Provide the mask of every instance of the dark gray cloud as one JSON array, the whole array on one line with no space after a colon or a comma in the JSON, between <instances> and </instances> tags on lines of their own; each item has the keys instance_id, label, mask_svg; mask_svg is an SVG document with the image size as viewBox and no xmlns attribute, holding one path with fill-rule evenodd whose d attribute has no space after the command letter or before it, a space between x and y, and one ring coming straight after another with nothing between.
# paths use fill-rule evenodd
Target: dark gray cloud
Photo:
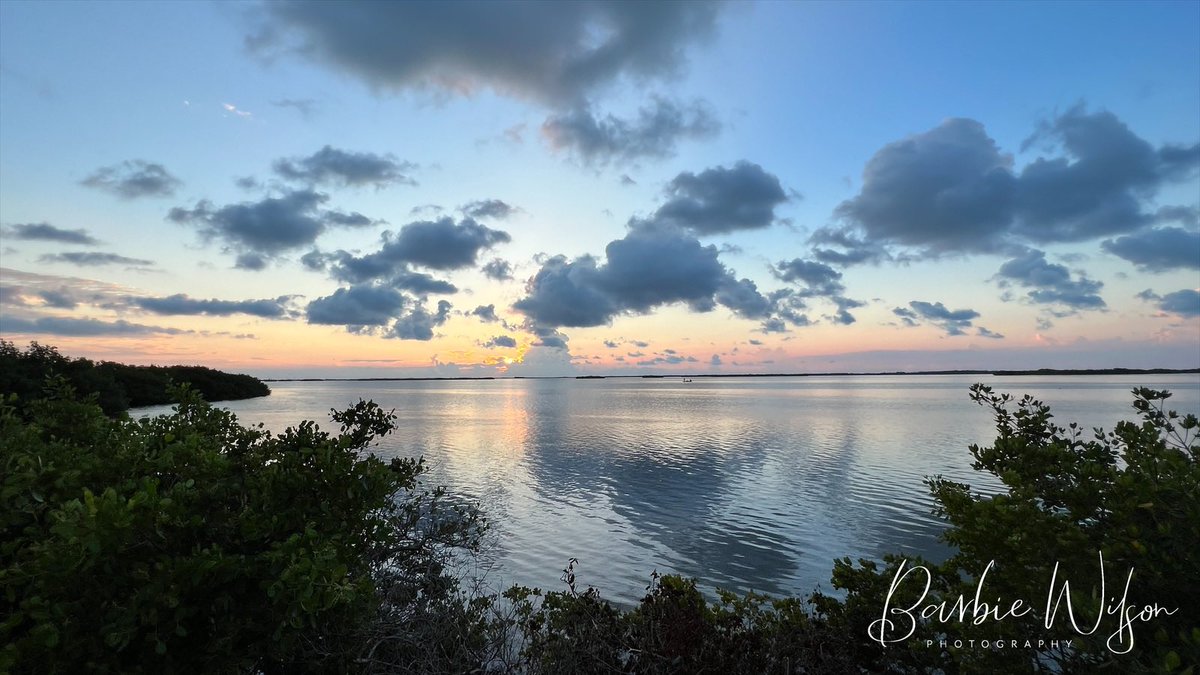
<instances>
[{"instance_id":1,"label":"dark gray cloud","mask_svg":"<svg viewBox=\"0 0 1200 675\"><path fill-rule=\"evenodd\" d=\"M143 160L128 160L115 165L99 168L81 182L82 185L103 190L125 199L132 199L142 197L165 197L173 195L182 182L171 174L160 164L147 162Z\"/></svg>"},{"instance_id":2,"label":"dark gray cloud","mask_svg":"<svg viewBox=\"0 0 1200 675\"><path fill-rule=\"evenodd\" d=\"M287 192L277 197L267 197L255 202L246 202L216 207L209 201L203 199L190 209L180 207L172 208L167 217L172 223L196 225L202 237L209 240L215 239L227 243L237 254L256 254L261 257L269 258L289 250L311 245L330 226L362 226L373 224L371 220L357 213L348 214L320 208L329 200L329 196L306 188Z\"/></svg>"},{"instance_id":3,"label":"dark gray cloud","mask_svg":"<svg viewBox=\"0 0 1200 675\"><path fill-rule=\"evenodd\" d=\"M68 337L91 337L133 335L166 334L170 335L189 334L194 331L132 323L122 320L110 322L96 319L61 317L41 317L30 319L0 315L0 333L13 334L44 334Z\"/></svg>"},{"instance_id":4,"label":"dark gray cloud","mask_svg":"<svg viewBox=\"0 0 1200 675\"><path fill-rule=\"evenodd\" d=\"M215 299L196 299L183 294L177 294L165 297L132 297L128 299L131 305L152 313L163 315L194 315L225 316L240 314L273 319L287 318L292 315L291 296L283 296L273 299L262 299L234 301Z\"/></svg>"},{"instance_id":5,"label":"dark gray cloud","mask_svg":"<svg viewBox=\"0 0 1200 675\"><path fill-rule=\"evenodd\" d=\"M708 2L664 3L597 2L529 3L458 2L448 3L347 1L335 3L273 3L266 6L266 23L246 43L263 53L290 52L349 73L366 81L373 89L398 90L413 88L468 94L482 88L557 105L577 103L595 91L625 77L637 80L670 78L679 72L688 46L712 34L720 5Z\"/></svg>"},{"instance_id":6,"label":"dark gray cloud","mask_svg":"<svg viewBox=\"0 0 1200 675\"><path fill-rule=\"evenodd\" d=\"M7 235L17 240L28 240L51 241L61 243L93 246L102 243L82 229L69 230L56 227L47 223L40 223L15 224L8 228Z\"/></svg>"},{"instance_id":7,"label":"dark gray cloud","mask_svg":"<svg viewBox=\"0 0 1200 675\"><path fill-rule=\"evenodd\" d=\"M307 321L311 324L336 325L345 325L353 331L360 331L366 327L384 326L400 313L409 302L400 292L391 287L375 284L360 284L344 288L338 288L332 295L319 298L310 302L306 310Z\"/></svg>"},{"instance_id":8,"label":"dark gray cloud","mask_svg":"<svg viewBox=\"0 0 1200 675\"><path fill-rule=\"evenodd\" d=\"M1029 250L1024 253L1003 263L996 277L1003 289L1013 284L1030 289L1027 294L1028 299L1039 304L1061 305L1070 311L1105 308L1105 301L1098 295L1104 283L1081 276L1073 280L1070 272L1065 266L1048 262L1043 251Z\"/></svg>"},{"instance_id":9,"label":"dark gray cloud","mask_svg":"<svg viewBox=\"0 0 1200 675\"><path fill-rule=\"evenodd\" d=\"M730 309L736 316L768 322L786 331L785 319L796 325L808 325L808 318L798 313L804 306L798 294L789 288L763 295L751 279L739 279L718 260L718 249L712 245L703 245L691 234L678 227L656 224L650 221L633 221L626 236L607 244L604 264L588 254L570 261L562 255L547 259L526 286L526 295L512 306L538 325L560 327L589 327L609 324L615 316L645 314L660 306L681 303L698 312L708 312L720 305Z\"/></svg>"},{"instance_id":10,"label":"dark gray cloud","mask_svg":"<svg viewBox=\"0 0 1200 675\"><path fill-rule=\"evenodd\" d=\"M427 341L432 339L434 328L443 325L449 317L451 305L448 301L440 300L436 314L430 314L423 305L414 306L409 312L399 317L385 335L385 337L407 340Z\"/></svg>"},{"instance_id":11,"label":"dark gray cloud","mask_svg":"<svg viewBox=\"0 0 1200 675\"><path fill-rule=\"evenodd\" d=\"M893 310L899 317L911 319L918 317L943 329L947 335L954 336L966 335L966 329L973 327L973 320L981 316L976 310L967 309L949 310L942 302L931 303L924 301L911 301L909 305L911 312L903 313Z\"/></svg>"},{"instance_id":12,"label":"dark gray cloud","mask_svg":"<svg viewBox=\"0 0 1200 675\"><path fill-rule=\"evenodd\" d=\"M422 297L431 294L452 294L457 293L458 289L455 285L447 281L435 278L428 274L404 270L392 276L389 283L396 288L409 291Z\"/></svg>"},{"instance_id":13,"label":"dark gray cloud","mask_svg":"<svg viewBox=\"0 0 1200 675\"><path fill-rule=\"evenodd\" d=\"M709 364L713 366L718 366L722 365L722 360L719 354L712 354Z\"/></svg>"},{"instance_id":14,"label":"dark gray cloud","mask_svg":"<svg viewBox=\"0 0 1200 675\"><path fill-rule=\"evenodd\" d=\"M1186 230L1176 227L1163 227L1146 230L1114 239L1103 241L1101 245L1103 249L1132 263L1141 271L1158 272L1174 269L1200 269L1200 232Z\"/></svg>"},{"instance_id":15,"label":"dark gray cloud","mask_svg":"<svg viewBox=\"0 0 1200 675\"><path fill-rule=\"evenodd\" d=\"M501 321L500 317L496 314L494 303L487 305L481 305L470 311L468 314L476 317L486 323L492 323Z\"/></svg>"},{"instance_id":16,"label":"dark gray cloud","mask_svg":"<svg viewBox=\"0 0 1200 675\"><path fill-rule=\"evenodd\" d=\"M961 251L992 251L998 249L1012 222L1016 189L1011 157L1003 155L979 122L967 119L949 119L930 131L889 144L877 152L864 168L860 194L838 206L836 214L862 229L866 240L919 248L934 253Z\"/></svg>"},{"instance_id":17,"label":"dark gray cloud","mask_svg":"<svg viewBox=\"0 0 1200 675\"><path fill-rule=\"evenodd\" d=\"M894 259L892 255L880 243L868 241L845 230L833 228L819 228L809 237L809 243L813 244L812 257L819 262L846 267L867 263L878 263Z\"/></svg>"},{"instance_id":18,"label":"dark gray cloud","mask_svg":"<svg viewBox=\"0 0 1200 675\"><path fill-rule=\"evenodd\" d=\"M916 312L908 308L896 307L891 311L900 318L901 322L904 326L913 327L920 325L918 320L918 316Z\"/></svg>"},{"instance_id":19,"label":"dark gray cloud","mask_svg":"<svg viewBox=\"0 0 1200 675\"><path fill-rule=\"evenodd\" d=\"M37 294L45 303L48 307L60 309L73 309L77 307L79 303L76 297L66 289L60 290L46 290L38 291Z\"/></svg>"},{"instance_id":20,"label":"dark gray cloud","mask_svg":"<svg viewBox=\"0 0 1200 675\"><path fill-rule=\"evenodd\" d=\"M235 268L253 271L260 271L266 268L268 261L264 256L256 253L243 253L238 255L235 261Z\"/></svg>"},{"instance_id":21,"label":"dark gray cloud","mask_svg":"<svg viewBox=\"0 0 1200 675\"><path fill-rule=\"evenodd\" d=\"M1185 289L1164 295L1159 301L1159 308L1163 311L1177 314L1186 318L1194 318L1200 316L1200 292L1193 289Z\"/></svg>"},{"instance_id":22,"label":"dark gray cloud","mask_svg":"<svg viewBox=\"0 0 1200 675\"><path fill-rule=\"evenodd\" d=\"M778 262L771 271L780 280L801 286L792 296L777 292L777 312L797 326L809 325L809 320L806 315L800 315L798 311L805 309L804 298L825 298L835 305L835 314L827 317L836 324L849 325L855 323L856 319L848 310L864 306L863 302L846 297L841 273L825 263L800 259Z\"/></svg>"},{"instance_id":23,"label":"dark gray cloud","mask_svg":"<svg viewBox=\"0 0 1200 675\"><path fill-rule=\"evenodd\" d=\"M604 344L606 348L615 349L619 347L619 345L617 342L610 340L604 340L603 344Z\"/></svg>"},{"instance_id":24,"label":"dark gray cloud","mask_svg":"<svg viewBox=\"0 0 1200 675\"><path fill-rule=\"evenodd\" d=\"M544 347L564 350L568 350L568 337L555 328L526 322L525 329L534 335L536 340L530 345L534 347Z\"/></svg>"},{"instance_id":25,"label":"dark gray cloud","mask_svg":"<svg viewBox=\"0 0 1200 675\"><path fill-rule=\"evenodd\" d=\"M554 149L566 152L585 164L600 166L619 161L624 162L646 158L664 158L673 156L679 142L688 139L696 140L713 137L719 133L721 126L710 106L699 101L686 105L656 97L650 104L642 107L635 118L623 119L610 114L598 115L590 107L583 105L550 116L542 124L542 133Z\"/></svg>"},{"instance_id":26,"label":"dark gray cloud","mask_svg":"<svg viewBox=\"0 0 1200 675\"><path fill-rule=\"evenodd\" d=\"M1165 206L1158 209L1155 214L1155 220L1160 223L1167 222L1177 222L1190 228L1194 229L1200 226L1200 206Z\"/></svg>"},{"instance_id":27,"label":"dark gray cloud","mask_svg":"<svg viewBox=\"0 0 1200 675\"><path fill-rule=\"evenodd\" d=\"M489 199L472 201L460 207L461 212L468 217L477 219L484 218L505 219L516 213L519 209L499 199Z\"/></svg>"},{"instance_id":28,"label":"dark gray cloud","mask_svg":"<svg viewBox=\"0 0 1200 675\"><path fill-rule=\"evenodd\" d=\"M449 217L433 221L420 221L407 224L397 233L385 232L383 244L378 251L359 257L353 256L343 251L333 254L337 261L331 272L337 278L355 283L391 276L411 264L439 270L451 270L474 266L480 252L512 239L505 231L489 229L470 218L465 218L457 223Z\"/></svg>"},{"instance_id":29,"label":"dark gray cloud","mask_svg":"<svg viewBox=\"0 0 1200 675\"><path fill-rule=\"evenodd\" d=\"M274 164L274 171L284 179L302 182L312 185L319 184L348 187L373 186L380 188L398 184L416 185L415 181L407 174L416 168L415 164L398 160L392 155L381 155L372 153L344 151L327 145L308 157L277 160Z\"/></svg>"},{"instance_id":30,"label":"dark gray cloud","mask_svg":"<svg viewBox=\"0 0 1200 675\"><path fill-rule=\"evenodd\" d=\"M1200 165L1200 145L1153 147L1107 111L1089 113L1081 104L1044 123L1024 147L1036 146L1061 155L1036 158L1018 173L1013 170L1011 156L1001 151L976 120L950 119L929 131L885 146L866 164L860 194L838 206L835 214L845 221L845 232L861 231L863 241L907 248L922 256L985 252L1017 253L1028 244L1079 242L1136 231L1160 217L1146 209L1152 197L1166 184L1190 179Z\"/></svg>"},{"instance_id":31,"label":"dark gray cloud","mask_svg":"<svg viewBox=\"0 0 1200 675\"><path fill-rule=\"evenodd\" d=\"M513 268L510 262L496 258L482 266L481 270L486 277L498 281L513 280Z\"/></svg>"},{"instance_id":32,"label":"dark gray cloud","mask_svg":"<svg viewBox=\"0 0 1200 675\"><path fill-rule=\"evenodd\" d=\"M517 346L517 342L512 336L501 335L495 336L482 344L486 348L493 348L497 347L514 348Z\"/></svg>"},{"instance_id":33,"label":"dark gray cloud","mask_svg":"<svg viewBox=\"0 0 1200 675\"><path fill-rule=\"evenodd\" d=\"M698 174L684 172L675 177L666 188L668 199L651 217L654 222L686 228L700 235L727 233L738 230L763 228L775 223L775 207L789 200L777 177L766 172L758 164L742 161L729 168L713 167Z\"/></svg>"},{"instance_id":34,"label":"dark gray cloud","mask_svg":"<svg viewBox=\"0 0 1200 675\"><path fill-rule=\"evenodd\" d=\"M154 261L132 258L111 253L91 252L67 252L55 254L47 254L39 257L40 262L48 263L59 262L82 266L124 265L144 267L154 265Z\"/></svg>"},{"instance_id":35,"label":"dark gray cloud","mask_svg":"<svg viewBox=\"0 0 1200 675\"><path fill-rule=\"evenodd\" d=\"M1144 301L1155 303L1157 308L1163 312L1175 314L1184 318L1191 318L1200 317L1200 291L1193 289L1184 289L1161 296L1148 289L1136 295Z\"/></svg>"},{"instance_id":36,"label":"dark gray cloud","mask_svg":"<svg viewBox=\"0 0 1200 675\"><path fill-rule=\"evenodd\" d=\"M1005 336L1003 334L997 333L986 328L981 326L977 328L977 336L992 339L1004 339Z\"/></svg>"}]
</instances>

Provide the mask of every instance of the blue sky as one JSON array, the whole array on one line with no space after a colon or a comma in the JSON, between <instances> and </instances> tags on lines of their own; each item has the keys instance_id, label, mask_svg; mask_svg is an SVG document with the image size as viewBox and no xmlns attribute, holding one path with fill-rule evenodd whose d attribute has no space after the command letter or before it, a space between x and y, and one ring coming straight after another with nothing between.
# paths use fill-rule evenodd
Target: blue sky
<instances>
[{"instance_id":1,"label":"blue sky","mask_svg":"<svg viewBox=\"0 0 1200 675\"><path fill-rule=\"evenodd\" d=\"M474 375L633 372L798 372L884 369L1200 366L1200 3L441 3L5 3L0 14L0 336L58 344L67 354L140 363L198 362L266 375Z\"/></svg>"}]
</instances>

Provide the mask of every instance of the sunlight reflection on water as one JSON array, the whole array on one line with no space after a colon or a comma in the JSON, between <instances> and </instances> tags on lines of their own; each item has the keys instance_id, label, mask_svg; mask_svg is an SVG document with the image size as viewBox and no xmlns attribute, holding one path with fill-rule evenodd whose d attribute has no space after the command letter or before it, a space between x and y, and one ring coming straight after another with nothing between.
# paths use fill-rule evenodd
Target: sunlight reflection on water
<instances>
[{"instance_id":1,"label":"sunlight reflection on water","mask_svg":"<svg viewBox=\"0 0 1200 675\"><path fill-rule=\"evenodd\" d=\"M426 457L431 484L443 484L482 505L495 530L490 583L497 588L514 583L558 589L560 570L570 556L580 559L579 583L598 586L605 597L626 603L638 600L652 570L695 576L703 587L795 595L827 584L834 557L877 558L887 552L916 553L938 559L945 555L923 478L938 473L988 492L997 484L970 469L969 445L993 439L991 415L968 400L969 384L980 380L1005 393L1032 394L1050 404L1059 424L1077 420L1086 429L1134 417L1129 389L1142 385L1173 390L1172 407L1181 412L1200 412L1200 376L1055 377L901 376L681 379L515 380L418 382L276 382L271 397L224 403L245 422L279 431L304 419L328 420L328 412L365 397L397 412L398 430L375 449L382 456Z\"/></svg>"}]
</instances>

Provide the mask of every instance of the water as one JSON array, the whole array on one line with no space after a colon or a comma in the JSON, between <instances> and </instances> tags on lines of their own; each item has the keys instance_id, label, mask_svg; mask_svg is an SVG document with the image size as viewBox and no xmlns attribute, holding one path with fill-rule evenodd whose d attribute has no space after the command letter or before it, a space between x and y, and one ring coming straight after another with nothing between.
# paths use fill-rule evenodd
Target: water
<instances>
[{"instance_id":1,"label":"water","mask_svg":"<svg viewBox=\"0 0 1200 675\"><path fill-rule=\"evenodd\" d=\"M1174 391L1170 407L1183 412L1200 412L1200 376L993 377L976 375L694 379L515 380L420 382L278 382L270 397L225 403L245 423L262 423L277 432L304 419L328 420L328 412L365 397L396 411L398 429L374 450L382 456L426 457L431 481L479 502L493 525L488 582L496 589L514 583L560 590L559 574L569 557L579 558L578 583L597 586L604 597L626 604L638 600L653 570L697 577L702 587L794 595L828 587L833 558L878 558L887 552L914 553L940 560L948 551L936 540L943 525L933 517L924 478L938 473L988 493L998 484L970 468L969 444L987 444L995 437L991 415L968 399L969 384L981 380L1003 393L1032 394L1051 405L1057 422L1111 428L1118 419L1134 419L1129 390L1142 385Z\"/></svg>"}]
</instances>

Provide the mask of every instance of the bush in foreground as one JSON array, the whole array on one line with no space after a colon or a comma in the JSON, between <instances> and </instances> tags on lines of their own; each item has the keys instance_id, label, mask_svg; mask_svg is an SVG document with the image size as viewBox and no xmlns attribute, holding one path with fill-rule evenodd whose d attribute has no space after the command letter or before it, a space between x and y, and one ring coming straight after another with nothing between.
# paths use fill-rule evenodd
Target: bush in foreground
<instances>
[{"instance_id":1,"label":"bush in foreground","mask_svg":"<svg viewBox=\"0 0 1200 675\"><path fill-rule=\"evenodd\" d=\"M778 599L722 593L710 603L689 579L655 575L638 607L618 610L592 589L577 590L572 562L564 572L565 591L512 588L500 596L478 593L454 576L453 554L478 549L483 528L475 511L451 506L443 492L421 490L419 461L383 462L365 453L373 440L393 430L393 417L367 401L332 416L342 431L334 436L307 421L277 436L241 424L184 389L174 414L149 420L109 419L91 402L77 400L62 380L20 417L9 403L0 408L2 540L0 547L1 672L264 672L787 673L1130 672L1190 672L1200 653L1200 448L1195 417L1165 412L1166 391L1135 390L1140 423L1120 422L1110 434L1055 426L1047 406L1027 397L1017 403L977 384L971 397L994 412L998 437L990 448L971 447L976 469L999 477L1006 489L990 497L937 477L928 482L956 553L942 564L896 557L835 563L834 584L844 595ZM1130 571L1127 606L1156 603L1171 611L1134 624L1130 642L1112 612ZM1004 610L1017 598L1031 606L1026 614L974 622L977 587L982 601ZM1053 578L1071 581L1070 594L1059 594L1057 619L1048 630L1044 603ZM940 604L966 613L944 622L921 609ZM969 644L1001 639L1022 642L1021 648L989 649ZM1041 639L1072 639L1071 645L1024 646ZM1101 594L1100 555L1108 578Z\"/></svg>"}]
</instances>

